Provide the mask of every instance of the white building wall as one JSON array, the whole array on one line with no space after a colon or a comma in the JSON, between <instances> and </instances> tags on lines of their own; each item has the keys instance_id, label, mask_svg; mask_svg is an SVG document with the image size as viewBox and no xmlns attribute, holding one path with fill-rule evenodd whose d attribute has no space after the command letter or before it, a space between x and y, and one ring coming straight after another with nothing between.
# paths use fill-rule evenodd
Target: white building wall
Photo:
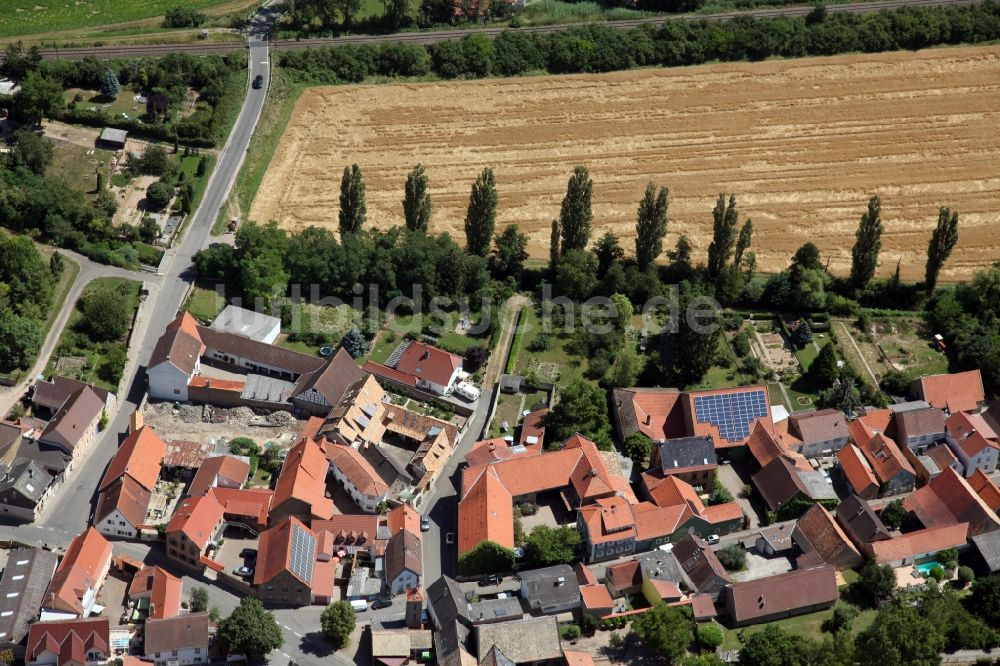
<instances>
[{"instance_id":1,"label":"white building wall","mask_svg":"<svg viewBox=\"0 0 1000 666\"><path fill-rule=\"evenodd\" d=\"M409 587L417 587L419 584L419 577L414 573L410 571L405 571L401 573L391 582L390 587L391 594L395 595L403 592Z\"/></svg>"},{"instance_id":2,"label":"white building wall","mask_svg":"<svg viewBox=\"0 0 1000 666\"><path fill-rule=\"evenodd\" d=\"M157 399L184 402L188 401L188 392L187 385L190 380L190 376L184 374L179 368L168 362L164 362L147 371L150 397Z\"/></svg>"},{"instance_id":3,"label":"white building wall","mask_svg":"<svg viewBox=\"0 0 1000 666\"><path fill-rule=\"evenodd\" d=\"M189 648L180 648L171 652L157 652L153 657L156 666L163 666L171 662L175 663L181 666L193 664L202 664L208 662L208 651L207 647L199 648Z\"/></svg>"},{"instance_id":4,"label":"white building wall","mask_svg":"<svg viewBox=\"0 0 1000 666\"><path fill-rule=\"evenodd\" d=\"M138 532L117 509L95 526L98 531L105 536L109 537L126 538L136 538Z\"/></svg>"}]
</instances>

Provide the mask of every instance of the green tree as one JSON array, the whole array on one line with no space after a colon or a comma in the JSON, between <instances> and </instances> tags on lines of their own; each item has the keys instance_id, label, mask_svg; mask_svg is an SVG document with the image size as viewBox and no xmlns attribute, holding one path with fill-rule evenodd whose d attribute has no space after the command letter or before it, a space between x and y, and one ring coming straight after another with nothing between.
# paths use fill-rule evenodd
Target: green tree
<instances>
[{"instance_id":1,"label":"green tree","mask_svg":"<svg viewBox=\"0 0 1000 666\"><path fill-rule=\"evenodd\" d=\"M40 124L44 118L54 119L63 109L64 103L62 85L58 80L42 76L38 72L30 71L21 82L21 88L13 98L13 111L15 116L25 122L34 125Z\"/></svg>"},{"instance_id":2,"label":"green tree","mask_svg":"<svg viewBox=\"0 0 1000 666\"><path fill-rule=\"evenodd\" d=\"M925 271L925 284L929 292L934 290L941 268L948 259L958 240L958 212L953 212L943 206L939 211L939 217L928 246L927 259Z\"/></svg>"},{"instance_id":3,"label":"green tree","mask_svg":"<svg viewBox=\"0 0 1000 666\"><path fill-rule=\"evenodd\" d=\"M65 258L63 254L57 250L52 253L49 262L49 268L54 280L59 280L61 277L65 268Z\"/></svg>"},{"instance_id":4,"label":"green tree","mask_svg":"<svg viewBox=\"0 0 1000 666\"><path fill-rule=\"evenodd\" d=\"M403 205L405 223L407 228L414 231L427 232L432 212L432 203L428 188L428 179L424 167L418 163L409 173L405 182Z\"/></svg>"},{"instance_id":5,"label":"green tree","mask_svg":"<svg viewBox=\"0 0 1000 666\"><path fill-rule=\"evenodd\" d=\"M972 585L970 593L966 598L966 605L972 613L984 620L987 624L995 629L1000 628L1000 575L994 574L976 579Z\"/></svg>"},{"instance_id":6,"label":"green tree","mask_svg":"<svg viewBox=\"0 0 1000 666\"><path fill-rule=\"evenodd\" d=\"M662 356L666 370L676 383L684 386L699 382L715 362L718 351L719 310L705 299L706 295L703 287L699 284L693 285L685 281L681 283L678 292L677 326L675 334L668 334Z\"/></svg>"},{"instance_id":7,"label":"green tree","mask_svg":"<svg viewBox=\"0 0 1000 666\"><path fill-rule=\"evenodd\" d=\"M798 248L792 258L791 267L793 269L797 268L805 270L822 270L823 268L818 247L813 242L807 242Z\"/></svg>"},{"instance_id":8,"label":"green tree","mask_svg":"<svg viewBox=\"0 0 1000 666\"><path fill-rule=\"evenodd\" d=\"M494 174L491 168L485 168L477 177L472 186L465 222L465 231L467 243L467 252L482 257L486 257L489 251L494 232L498 199Z\"/></svg>"},{"instance_id":9,"label":"green tree","mask_svg":"<svg viewBox=\"0 0 1000 666\"><path fill-rule=\"evenodd\" d=\"M6 298L15 312L26 316L41 317L50 304L53 290L53 274L38 249L29 237L24 235L10 236L0 230L0 304Z\"/></svg>"},{"instance_id":10,"label":"green tree","mask_svg":"<svg viewBox=\"0 0 1000 666\"><path fill-rule=\"evenodd\" d=\"M549 261L550 269L554 271L559 263L560 255L560 250L561 228L558 220L553 220L551 224L550 239Z\"/></svg>"},{"instance_id":11,"label":"green tree","mask_svg":"<svg viewBox=\"0 0 1000 666\"><path fill-rule=\"evenodd\" d=\"M338 650L347 646L350 637L356 626L356 613L348 601L343 600L332 603L321 613L321 630L324 638L332 644Z\"/></svg>"},{"instance_id":12,"label":"green tree","mask_svg":"<svg viewBox=\"0 0 1000 666\"><path fill-rule=\"evenodd\" d=\"M746 552L742 547L737 544L733 544L715 551L720 563L729 571L738 571L744 569L746 565Z\"/></svg>"},{"instance_id":13,"label":"green tree","mask_svg":"<svg viewBox=\"0 0 1000 666\"><path fill-rule=\"evenodd\" d=\"M823 630L833 634L842 631L850 632L854 622L860 612L856 606L846 602L838 602L834 608L831 617L823 623Z\"/></svg>"},{"instance_id":14,"label":"green tree","mask_svg":"<svg viewBox=\"0 0 1000 666\"><path fill-rule=\"evenodd\" d=\"M152 144L147 146L139 160L139 169L141 173L149 175L163 176L168 170L170 165L169 158L166 151L162 146Z\"/></svg>"},{"instance_id":15,"label":"green tree","mask_svg":"<svg viewBox=\"0 0 1000 666\"><path fill-rule=\"evenodd\" d=\"M880 518L886 526L893 530L899 530L907 516L907 512L903 505L902 500L897 499L890 502L880 513Z\"/></svg>"},{"instance_id":16,"label":"green tree","mask_svg":"<svg viewBox=\"0 0 1000 666\"><path fill-rule=\"evenodd\" d=\"M342 178L340 196L339 227L341 236L359 232L365 223L367 212L364 182L360 167L353 163L350 167L345 166Z\"/></svg>"},{"instance_id":17,"label":"green tree","mask_svg":"<svg viewBox=\"0 0 1000 666\"><path fill-rule=\"evenodd\" d=\"M208 163L207 157L203 156L199 160L198 164L196 168L196 177L200 178L206 175L207 171Z\"/></svg>"},{"instance_id":18,"label":"green tree","mask_svg":"<svg viewBox=\"0 0 1000 666\"><path fill-rule=\"evenodd\" d=\"M13 135L15 142L12 156L17 164L23 165L37 175L43 175L53 159L53 145L49 139L26 128L19 128Z\"/></svg>"},{"instance_id":19,"label":"green tree","mask_svg":"<svg viewBox=\"0 0 1000 666\"><path fill-rule=\"evenodd\" d=\"M891 596L896 586L896 577L893 568L886 564L879 564L873 560L867 560L859 571L858 579L852 586L852 591L856 598L864 602L868 607L875 608L880 601Z\"/></svg>"},{"instance_id":20,"label":"green tree","mask_svg":"<svg viewBox=\"0 0 1000 666\"><path fill-rule=\"evenodd\" d=\"M616 355L612 364L607 381L613 387L631 387L635 386L642 371L643 367L643 359L637 354L630 349L625 348Z\"/></svg>"},{"instance_id":21,"label":"green tree","mask_svg":"<svg viewBox=\"0 0 1000 666\"><path fill-rule=\"evenodd\" d=\"M623 453L639 465L643 470L648 462L652 448L652 440L641 431L636 431L624 439L623 446Z\"/></svg>"},{"instance_id":22,"label":"green tree","mask_svg":"<svg viewBox=\"0 0 1000 666\"><path fill-rule=\"evenodd\" d=\"M260 601L253 597L244 596L231 614L220 622L218 628L218 636L222 643L224 649L230 653L241 653L253 658L260 658L281 647L283 643L282 633L273 614L265 609Z\"/></svg>"},{"instance_id":23,"label":"green tree","mask_svg":"<svg viewBox=\"0 0 1000 666\"><path fill-rule=\"evenodd\" d=\"M460 573L464 576L474 576L486 573L506 572L513 569L515 558L513 550L500 545L492 541L484 540L468 551L459 556L458 564Z\"/></svg>"},{"instance_id":24,"label":"green tree","mask_svg":"<svg viewBox=\"0 0 1000 666\"><path fill-rule=\"evenodd\" d=\"M959 566L957 573L957 578L962 587L966 587L975 581L975 572L971 567L965 566Z\"/></svg>"},{"instance_id":25,"label":"green tree","mask_svg":"<svg viewBox=\"0 0 1000 666\"><path fill-rule=\"evenodd\" d=\"M101 88L101 93L104 98L112 100L116 99L118 95L121 91L121 87L117 77L112 69L107 69L102 77Z\"/></svg>"},{"instance_id":26,"label":"green tree","mask_svg":"<svg viewBox=\"0 0 1000 666\"><path fill-rule=\"evenodd\" d=\"M494 237L494 250L489 262L491 271L496 279L503 279L509 277L519 279L523 271L524 262L528 259L527 246L528 240L527 235L520 232L517 224L511 224L506 226L503 232Z\"/></svg>"},{"instance_id":27,"label":"green tree","mask_svg":"<svg viewBox=\"0 0 1000 666\"><path fill-rule=\"evenodd\" d=\"M598 262L597 275L603 278L611 266L617 262L621 262L624 258L625 252L616 236L610 232L606 232L595 244L593 252Z\"/></svg>"},{"instance_id":28,"label":"green tree","mask_svg":"<svg viewBox=\"0 0 1000 666\"><path fill-rule=\"evenodd\" d=\"M101 286L85 293L81 299L81 310L82 316L79 324L92 340L99 342L113 341L123 339L128 330L131 314L128 307L128 301L119 290L109 286Z\"/></svg>"},{"instance_id":29,"label":"green tree","mask_svg":"<svg viewBox=\"0 0 1000 666\"><path fill-rule=\"evenodd\" d=\"M146 205L149 210L159 211L164 209L170 202L174 195L174 188L170 185L162 180L158 180L149 185L146 192Z\"/></svg>"},{"instance_id":30,"label":"green tree","mask_svg":"<svg viewBox=\"0 0 1000 666\"><path fill-rule=\"evenodd\" d=\"M721 645L724 639L724 635L722 630L719 626L712 624L699 624L697 627L697 636L701 649L713 652Z\"/></svg>"},{"instance_id":31,"label":"green tree","mask_svg":"<svg viewBox=\"0 0 1000 666\"><path fill-rule=\"evenodd\" d=\"M401 28L407 26L411 23L412 19L409 0L387 0L385 7L385 21L386 25L390 31L397 31Z\"/></svg>"},{"instance_id":32,"label":"green tree","mask_svg":"<svg viewBox=\"0 0 1000 666\"><path fill-rule=\"evenodd\" d=\"M0 369L9 371L15 369L28 369L34 360L42 342L41 330L35 321L4 309L0 305Z\"/></svg>"},{"instance_id":33,"label":"green tree","mask_svg":"<svg viewBox=\"0 0 1000 666\"><path fill-rule=\"evenodd\" d=\"M284 264L289 245L287 234L272 221L265 225L261 225L251 222L244 223L236 233L233 257L244 296L254 303L260 298L263 306L268 306L272 298L282 296L287 289L288 275Z\"/></svg>"},{"instance_id":34,"label":"green tree","mask_svg":"<svg viewBox=\"0 0 1000 666\"><path fill-rule=\"evenodd\" d=\"M361 0L333 0L342 17L342 26L349 27L353 25L355 16L357 15L361 8L362 3Z\"/></svg>"},{"instance_id":35,"label":"green tree","mask_svg":"<svg viewBox=\"0 0 1000 666\"><path fill-rule=\"evenodd\" d=\"M938 666L941 662L940 654L946 642L935 625L927 619L916 609L909 605L887 606L879 612L871 626L858 636L856 642L857 648L856 653L862 666Z\"/></svg>"},{"instance_id":36,"label":"green tree","mask_svg":"<svg viewBox=\"0 0 1000 666\"><path fill-rule=\"evenodd\" d=\"M561 564L569 564L573 561L576 547L580 542L580 533L575 527L563 526L553 528L546 525L538 525L525 537L524 556L526 565L530 568L537 568Z\"/></svg>"},{"instance_id":37,"label":"green tree","mask_svg":"<svg viewBox=\"0 0 1000 666\"><path fill-rule=\"evenodd\" d=\"M692 639L692 621L678 608L659 602L646 612L635 617L632 624L632 631L640 641L652 652L666 659L668 663L676 662L685 654Z\"/></svg>"},{"instance_id":38,"label":"green tree","mask_svg":"<svg viewBox=\"0 0 1000 666\"><path fill-rule=\"evenodd\" d=\"M693 247L685 234L681 234L675 244L674 249L668 252L668 258L670 259L672 272L681 279L687 279L693 271L692 256Z\"/></svg>"},{"instance_id":39,"label":"green tree","mask_svg":"<svg viewBox=\"0 0 1000 666\"><path fill-rule=\"evenodd\" d=\"M37 70L42 61L42 54L38 45L33 45L29 48L25 49L22 41L8 43L4 50L3 66L0 70L13 80L22 80L28 72Z\"/></svg>"},{"instance_id":40,"label":"green tree","mask_svg":"<svg viewBox=\"0 0 1000 666\"><path fill-rule=\"evenodd\" d=\"M367 350L367 343L362 333L356 328L352 328L344 334L341 340L341 346L355 359L360 358Z\"/></svg>"},{"instance_id":41,"label":"green tree","mask_svg":"<svg viewBox=\"0 0 1000 666\"><path fill-rule=\"evenodd\" d=\"M743 645L740 651L740 663L756 666L802 666L806 663L802 659L809 647L807 639L797 635L786 632L777 625L770 624L765 626L762 630L741 636Z\"/></svg>"},{"instance_id":42,"label":"green tree","mask_svg":"<svg viewBox=\"0 0 1000 666\"><path fill-rule=\"evenodd\" d=\"M737 235L736 227L738 219L735 196L731 194L727 205L724 193L720 193L715 207L713 211L713 239L708 248L708 275L711 280L716 280L722 276L732 255Z\"/></svg>"},{"instance_id":43,"label":"green tree","mask_svg":"<svg viewBox=\"0 0 1000 666\"><path fill-rule=\"evenodd\" d=\"M610 428L607 416L607 401L603 391L596 384L583 380L575 380L562 393L560 400L544 418L544 424L547 429L547 444L559 445L571 436L578 433L594 441L598 448L606 450L611 448Z\"/></svg>"},{"instance_id":44,"label":"green tree","mask_svg":"<svg viewBox=\"0 0 1000 666\"><path fill-rule=\"evenodd\" d=\"M120 380L127 362L127 354L125 348L121 345L113 345L105 352L103 362L98 371L99 376L105 381L113 385L117 385Z\"/></svg>"},{"instance_id":45,"label":"green tree","mask_svg":"<svg viewBox=\"0 0 1000 666\"><path fill-rule=\"evenodd\" d=\"M864 289L874 276L878 264L883 228L880 215L880 200L879 196L874 196L869 200L867 212L863 214L856 232L856 242L852 249L852 260L850 276L850 282L857 289Z\"/></svg>"},{"instance_id":46,"label":"green tree","mask_svg":"<svg viewBox=\"0 0 1000 666\"><path fill-rule=\"evenodd\" d=\"M827 342L820 350L816 357L808 369L808 373L813 383L816 387L825 388L831 386L840 375L840 370L838 366L838 359L833 343Z\"/></svg>"},{"instance_id":47,"label":"green tree","mask_svg":"<svg viewBox=\"0 0 1000 666\"><path fill-rule=\"evenodd\" d=\"M591 204L593 183L586 168L578 165L569 179L566 194L563 199L560 210L559 225L561 232L561 255L571 250L584 250L589 243L593 216Z\"/></svg>"},{"instance_id":48,"label":"green tree","mask_svg":"<svg viewBox=\"0 0 1000 666\"><path fill-rule=\"evenodd\" d=\"M635 248L636 261L640 270L644 270L655 262L662 252L663 240L667 233L668 189L662 186L657 193L655 184L649 181L637 212Z\"/></svg>"},{"instance_id":49,"label":"green tree","mask_svg":"<svg viewBox=\"0 0 1000 666\"><path fill-rule=\"evenodd\" d=\"M201 587L194 587L191 591L190 595L189 608L190 612L205 612L208 608L208 602L209 600L207 590Z\"/></svg>"},{"instance_id":50,"label":"green tree","mask_svg":"<svg viewBox=\"0 0 1000 666\"><path fill-rule=\"evenodd\" d=\"M752 241L753 229L752 220L748 218L741 228L736 244L733 257L733 268L738 270L742 267L746 253L750 248Z\"/></svg>"},{"instance_id":51,"label":"green tree","mask_svg":"<svg viewBox=\"0 0 1000 666\"><path fill-rule=\"evenodd\" d=\"M556 267L554 285L558 294L567 296L575 301L582 301L592 296L598 285L597 262L592 252L585 250L570 250L562 255Z\"/></svg>"}]
</instances>

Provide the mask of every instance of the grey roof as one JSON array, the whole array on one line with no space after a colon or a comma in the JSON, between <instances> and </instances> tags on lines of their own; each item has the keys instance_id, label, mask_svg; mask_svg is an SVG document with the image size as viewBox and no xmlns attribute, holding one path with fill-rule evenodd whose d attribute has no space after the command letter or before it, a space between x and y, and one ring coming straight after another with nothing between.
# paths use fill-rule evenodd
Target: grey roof
<instances>
[{"instance_id":1,"label":"grey roof","mask_svg":"<svg viewBox=\"0 0 1000 666\"><path fill-rule=\"evenodd\" d=\"M295 384L277 378L256 374L248 374L240 399L274 403L285 403L294 391Z\"/></svg>"},{"instance_id":2,"label":"grey roof","mask_svg":"<svg viewBox=\"0 0 1000 666\"><path fill-rule=\"evenodd\" d=\"M575 572L569 565L556 565L536 570L521 572L520 576L526 600L531 608L536 608L567 604L575 601L578 605L581 600L581 594Z\"/></svg>"},{"instance_id":3,"label":"grey roof","mask_svg":"<svg viewBox=\"0 0 1000 666\"><path fill-rule=\"evenodd\" d=\"M32 404L39 407L44 407L56 411L71 397L88 386L106 402L110 393L105 389L98 387L73 379L60 376L52 376L49 381L36 381L32 395Z\"/></svg>"},{"instance_id":4,"label":"grey roof","mask_svg":"<svg viewBox=\"0 0 1000 666\"><path fill-rule=\"evenodd\" d=\"M258 364L287 371L295 376L318 370L326 363L324 359L297 352L261 342L236 334L216 330L208 327L198 326L197 331L207 349L215 350L216 352L242 358Z\"/></svg>"},{"instance_id":5,"label":"grey roof","mask_svg":"<svg viewBox=\"0 0 1000 666\"><path fill-rule=\"evenodd\" d=\"M109 127L105 127L102 132L100 138L103 141L119 143L126 143L128 133L126 130Z\"/></svg>"},{"instance_id":6,"label":"grey roof","mask_svg":"<svg viewBox=\"0 0 1000 666\"><path fill-rule=\"evenodd\" d=\"M105 408L105 402L93 389L87 386L69 398L53 417L39 438L44 441L61 447L68 452L74 449L90 425L96 421Z\"/></svg>"},{"instance_id":7,"label":"grey roof","mask_svg":"<svg viewBox=\"0 0 1000 666\"><path fill-rule=\"evenodd\" d=\"M891 412L898 413L928 408L931 406L925 401L919 400L890 404L888 408Z\"/></svg>"},{"instance_id":8,"label":"grey roof","mask_svg":"<svg viewBox=\"0 0 1000 666\"><path fill-rule=\"evenodd\" d=\"M672 553L658 549L636 555L634 559L640 563L645 577L653 579L676 582L681 587L688 590L694 590L694 586L691 580L684 571L677 559Z\"/></svg>"},{"instance_id":9,"label":"grey roof","mask_svg":"<svg viewBox=\"0 0 1000 666\"><path fill-rule=\"evenodd\" d=\"M846 440L849 436L846 416L842 411L835 409L826 409L818 411L799 415L792 415L789 419L789 423L797 432L798 436L805 444L842 439Z\"/></svg>"},{"instance_id":10,"label":"grey roof","mask_svg":"<svg viewBox=\"0 0 1000 666\"><path fill-rule=\"evenodd\" d=\"M707 543L689 533L675 544L672 552L682 568L692 582L696 591L708 594L716 601L723 588L733 581L730 577L714 552Z\"/></svg>"},{"instance_id":11,"label":"grey roof","mask_svg":"<svg viewBox=\"0 0 1000 666\"><path fill-rule=\"evenodd\" d=\"M515 663L533 663L538 661L562 659L562 652L556 618L551 616L543 616L493 624L480 625L477 629L477 659L482 661L494 646L506 657Z\"/></svg>"},{"instance_id":12,"label":"grey roof","mask_svg":"<svg viewBox=\"0 0 1000 666\"><path fill-rule=\"evenodd\" d=\"M166 619L148 619L145 625L145 652L147 657L159 652L166 652L180 648L193 647L207 648L209 644L209 619L207 613L189 613Z\"/></svg>"},{"instance_id":13,"label":"grey roof","mask_svg":"<svg viewBox=\"0 0 1000 666\"><path fill-rule=\"evenodd\" d=\"M422 572L422 553L420 537L403 528L390 538L386 547L385 556L385 568L387 581L392 581L405 571L409 571L419 576Z\"/></svg>"},{"instance_id":14,"label":"grey roof","mask_svg":"<svg viewBox=\"0 0 1000 666\"><path fill-rule=\"evenodd\" d=\"M479 663L479 666L517 666L516 663L504 655L502 651L495 644L487 653Z\"/></svg>"},{"instance_id":15,"label":"grey roof","mask_svg":"<svg viewBox=\"0 0 1000 666\"><path fill-rule=\"evenodd\" d=\"M659 445L660 467L666 473L678 469L690 467L698 467L717 464L716 452L712 439L706 436L699 437L688 437L669 439Z\"/></svg>"},{"instance_id":16,"label":"grey roof","mask_svg":"<svg viewBox=\"0 0 1000 666\"><path fill-rule=\"evenodd\" d=\"M36 462L44 470L53 475L61 473L68 467L71 456L62 450L33 440L23 440L17 451L18 457L28 458Z\"/></svg>"},{"instance_id":17,"label":"grey roof","mask_svg":"<svg viewBox=\"0 0 1000 666\"><path fill-rule=\"evenodd\" d=\"M280 332L281 320L276 317L243 308L231 304L226 306L211 324L212 329L241 335L256 340L263 340L271 334L276 326Z\"/></svg>"},{"instance_id":18,"label":"grey roof","mask_svg":"<svg viewBox=\"0 0 1000 666\"><path fill-rule=\"evenodd\" d=\"M807 494L811 500L834 500L838 499L833 487L832 483L829 478L819 471L798 471L799 477L808 491Z\"/></svg>"},{"instance_id":19,"label":"grey roof","mask_svg":"<svg viewBox=\"0 0 1000 666\"><path fill-rule=\"evenodd\" d=\"M501 391L509 393L517 393L520 389L523 379L522 375L506 374L501 374L499 381Z\"/></svg>"},{"instance_id":20,"label":"grey roof","mask_svg":"<svg viewBox=\"0 0 1000 666\"><path fill-rule=\"evenodd\" d=\"M469 617L473 623L489 623L503 620L522 619L523 611L520 601L516 596L502 599L491 599L469 604L468 609Z\"/></svg>"},{"instance_id":21,"label":"grey roof","mask_svg":"<svg viewBox=\"0 0 1000 666\"><path fill-rule=\"evenodd\" d=\"M22 429L16 424L0 421L0 455L12 446L22 437Z\"/></svg>"},{"instance_id":22,"label":"grey roof","mask_svg":"<svg viewBox=\"0 0 1000 666\"><path fill-rule=\"evenodd\" d=\"M26 548L11 551L8 556L8 561L0 581L0 643L20 643L28 633L29 624L37 618L45 592L50 584L59 558L55 553L37 548Z\"/></svg>"},{"instance_id":23,"label":"grey roof","mask_svg":"<svg viewBox=\"0 0 1000 666\"><path fill-rule=\"evenodd\" d=\"M982 557L991 573L1000 570L1000 531L995 531L972 536L971 541Z\"/></svg>"},{"instance_id":24,"label":"grey roof","mask_svg":"<svg viewBox=\"0 0 1000 666\"><path fill-rule=\"evenodd\" d=\"M836 519L856 544L864 544L879 540L885 540L891 538L889 530L876 514L868 502L855 495L851 495L842 501L836 508Z\"/></svg>"},{"instance_id":25,"label":"grey roof","mask_svg":"<svg viewBox=\"0 0 1000 666\"><path fill-rule=\"evenodd\" d=\"M439 666L463 666L462 650L466 648L466 642L470 632L469 628L457 621L454 621L434 632L434 642L435 654Z\"/></svg>"},{"instance_id":26,"label":"grey roof","mask_svg":"<svg viewBox=\"0 0 1000 666\"><path fill-rule=\"evenodd\" d=\"M898 441L903 442L913 437L935 434L940 435L945 432L945 420L943 412L939 409L932 408L901 412L897 412L894 417L899 435Z\"/></svg>"},{"instance_id":27,"label":"grey roof","mask_svg":"<svg viewBox=\"0 0 1000 666\"><path fill-rule=\"evenodd\" d=\"M37 503L51 483L53 479L37 462L28 458L18 456L6 472L0 479L0 497L11 491L16 492L32 505Z\"/></svg>"},{"instance_id":28,"label":"grey roof","mask_svg":"<svg viewBox=\"0 0 1000 666\"><path fill-rule=\"evenodd\" d=\"M439 624L435 629L440 630L458 620L468 624L469 619L467 602L458 583L447 576L443 576L427 587L427 604L433 608L433 613Z\"/></svg>"}]
</instances>

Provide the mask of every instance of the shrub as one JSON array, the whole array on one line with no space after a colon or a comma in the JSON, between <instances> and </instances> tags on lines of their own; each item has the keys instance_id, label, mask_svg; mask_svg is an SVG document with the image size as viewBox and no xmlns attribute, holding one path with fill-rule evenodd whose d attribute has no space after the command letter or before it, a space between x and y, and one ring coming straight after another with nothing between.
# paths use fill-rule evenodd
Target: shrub
<instances>
[{"instance_id":1,"label":"shrub","mask_svg":"<svg viewBox=\"0 0 1000 666\"><path fill-rule=\"evenodd\" d=\"M537 512L537 506L529 502L524 502L520 504L520 514L523 516L534 516Z\"/></svg>"},{"instance_id":2,"label":"shrub","mask_svg":"<svg viewBox=\"0 0 1000 666\"><path fill-rule=\"evenodd\" d=\"M527 347L529 351L537 353L547 351L551 345L551 339L549 333L541 333L532 340Z\"/></svg>"},{"instance_id":3,"label":"shrub","mask_svg":"<svg viewBox=\"0 0 1000 666\"><path fill-rule=\"evenodd\" d=\"M702 649L713 652L723 643L724 635L721 628L711 624L699 625L697 629L698 639Z\"/></svg>"},{"instance_id":4,"label":"shrub","mask_svg":"<svg viewBox=\"0 0 1000 666\"><path fill-rule=\"evenodd\" d=\"M151 210L163 210L169 203L174 194L174 188L161 180L153 183L147 188L146 197L147 208Z\"/></svg>"},{"instance_id":5,"label":"shrub","mask_svg":"<svg viewBox=\"0 0 1000 666\"><path fill-rule=\"evenodd\" d=\"M957 574L958 580L962 587L966 587L975 580L975 574L972 568L966 566L962 566L958 568Z\"/></svg>"},{"instance_id":6,"label":"shrub","mask_svg":"<svg viewBox=\"0 0 1000 666\"><path fill-rule=\"evenodd\" d=\"M576 640L581 637L582 633L580 626L574 624L570 624L562 627L560 630L560 635L563 640Z\"/></svg>"},{"instance_id":7,"label":"shrub","mask_svg":"<svg viewBox=\"0 0 1000 666\"><path fill-rule=\"evenodd\" d=\"M746 562L746 552L738 544L734 544L716 551L716 554L719 560L728 571L737 571L745 568Z\"/></svg>"},{"instance_id":8,"label":"shrub","mask_svg":"<svg viewBox=\"0 0 1000 666\"><path fill-rule=\"evenodd\" d=\"M624 646L625 642L622 636L616 632L612 632L608 638L608 645L611 649L616 651L621 650Z\"/></svg>"}]
</instances>

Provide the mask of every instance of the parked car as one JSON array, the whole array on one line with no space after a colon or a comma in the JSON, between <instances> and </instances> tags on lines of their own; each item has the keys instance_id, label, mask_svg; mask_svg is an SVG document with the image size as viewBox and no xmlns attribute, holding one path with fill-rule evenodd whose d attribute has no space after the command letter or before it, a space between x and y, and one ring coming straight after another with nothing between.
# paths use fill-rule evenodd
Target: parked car
<instances>
[{"instance_id":1,"label":"parked car","mask_svg":"<svg viewBox=\"0 0 1000 666\"><path fill-rule=\"evenodd\" d=\"M497 585L501 584L503 582L503 578L497 574L488 574L479 580L478 585L482 587Z\"/></svg>"},{"instance_id":2,"label":"parked car","mask_svg":"<svg viewBox=\"0 0 1000 666\"><path fill-rule=\"evenodd\" d=\"M455 537L454 533L448 532L450 533L446 533L445 540L446 544L454 544L455 542Z\"/></svg>"},{"instance_id":3,"label":"parked car","mask_svg":"<svg viewBox=\"0 0 1000 666\"><path fill-rule=\"evenodd\" d=\"M253 575L254 569L246 566L243 566L233 570L233 574L237 576L244 577L249 577Z\"/></svg>"},{"instance_id":4,"label":"parked car","mask_svg":"<svg viewBox=\"0 0 1000 666\"><path fill-rule=\"evenodd\" d=\"M251 548L244 548L239 555L242 558L252 558L256 559L258 550Z\"/></svg>"},{"instance_id":5,"label":"parked car","mask_svg":"<svg viewBox=\"0 0 1000 666\"><path fill-rule=\"evenodd\" d=\"M254 79L252 85L254 89L258 89L262 88L263 80L263 75L257 75Z\"/></svg>"},{"instance_id":6,"label":"parked car","mask_svg":"<svg viewBox=\"0 0 1000 666\"><path fill-rule=\"evenodd\" d=\"M422 532L427 532L430 528L430 521L428 516L422 516L420 522L420 528Z\"/></svg>"},{"instance_id":7,"label":"parked car","mask_svg":"<svg viewBox=\"0 0 1000 666\"><path fill-rule=\"evenodd\" d=\"M712 534L708 536L706 540L708 544L714 544L712 545L719 543L720 539L719 535L717 534Z\"/></svg>"},{"instance_id":8,"label":"parked car","mask_svg":"<svg viewBox=\"0 0 1000 666\"><path fill-rule=\"evenodd\" d=\"M373 610L378 610L391 607L392 603L391 598L386 598L380 597L373 601L370 607L372 611Z\"/></svg>"}]
</instances>

